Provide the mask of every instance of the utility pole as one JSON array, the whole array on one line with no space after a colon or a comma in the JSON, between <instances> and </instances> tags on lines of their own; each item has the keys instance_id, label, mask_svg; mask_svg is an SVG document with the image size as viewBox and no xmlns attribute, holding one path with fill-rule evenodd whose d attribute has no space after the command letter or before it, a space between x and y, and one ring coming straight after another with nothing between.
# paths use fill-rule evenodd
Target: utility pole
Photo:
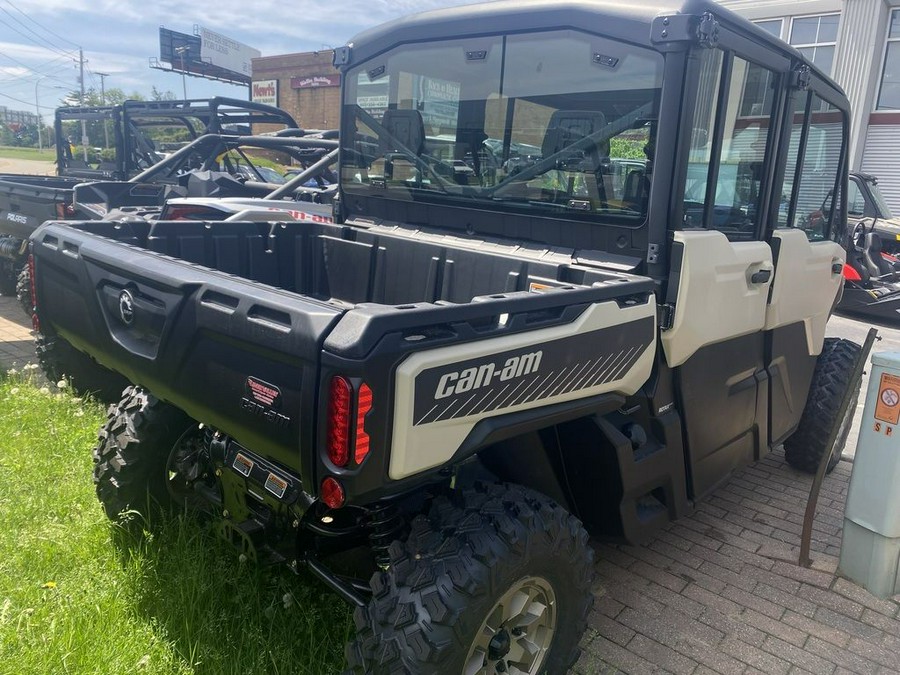
<instances>
[{"instance_id":1,"label":"utility pole","mask_svg":"<svg viewBox=\"0 0 900 675\"><path fill-rule=\"evenodd\" d=\"M79 62L80 72L79 76L80 88L80 101L81 107L85 105L84 69L84 63L83 50L79 46ZM81 125L82 137L81 141L83 150L83 157L86 164L88 160L87 147L88 140L85 120L81 119Z\"/></svg>"},{"instance_id":2,"label":"utility pole","mask_svg":"<svg viewBox=\"0 0 900 675\"><path fill-rule=\"evenodd\" d=\"M38 94L38 84L48 76L45 75L38 78L35 83L35 97L36 111L38 123L37 125L38 129L39 153L43 153L42 142L42 129L43 123L41 115ZM48 146L49 144L49 138L48 140Z\"/></svg>"},{"instance_id":3,"label":"utility pole","mask_svg":"<svg viewBox=\"0 0 900 675\"><path fill-rule=\"evenodd\" d=\"M101 105L106 106L105 93L105 77L110 75L107 73L101 73L99 72L95 74L100 77L101 81ZM109 150L108 128L106 119L104 119L103 122L105 144L105 148Z\"/></svg>"}]
</instances>

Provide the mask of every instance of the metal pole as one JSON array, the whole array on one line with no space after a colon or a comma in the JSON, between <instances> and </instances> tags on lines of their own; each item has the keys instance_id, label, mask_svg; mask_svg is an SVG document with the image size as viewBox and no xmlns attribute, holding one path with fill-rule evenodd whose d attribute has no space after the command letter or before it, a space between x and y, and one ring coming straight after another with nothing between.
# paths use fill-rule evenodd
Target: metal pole
<instances>
[{"instance_id":1,"label":"metal pole","mask_svg":"<svg viewBox=\"0 0 900 675\"><path fill-rule=\"evenodd\" d=\"M101 105L106 106L105 93L105 77L110 75L107 73L95 73L100 77L101 81ZM108 129L107 120L103 119L103 124L105 144L105 149L109 149Z\"/></svg>"},{"instance_id":2,"label":"metal pole","mask_svg":"<svg viewBox=\"0 0 900 675\"><path fill-rule=\"evenodd\" d=\"M47 76L40 76L35 83L35 99L37 119L39 149L39 153L43 152L42 143L42 137L41 128L43 125L40 110L38 94L38 84ZM49 145L49 138L48 143Z\"/></svg>"},{"instance_id":3,"label":"metal pole","mask_svg":"<svg viewBox=\"0 0 900 675\"><path fill-rule=\"evenodd\" d=\"M79 78L80 84L80 105L85 106L84 69L84 63L83 50L79 47L79 58L80 74ZM87 147L88 140L86 126L86 122L83 118L81 122L83 157L86 164L88 160Z\"/></svg>"},{"instance_id":4,"label":"metal pole","mask_svg":"<svg viewBox=\"0 0 900 675\"><path fill-rule=\"evenodd\" d=\"M831 430L826 448L812 483L802 526L800 550L797 565L808 568L813 564L810 555L812 530L819 493L833 449L849 406L853 398L854 393L858 392L862 375L872 347L877 337L877 329L870 328L860 352L859 357L851 376L849 385L845 391Z\"/></svg>"},{"instance_id":5,"label":"metal pole","mask_svg":"<svg viewBox=\"0 0 900 675\"><path fill-rule=\"evenodd\" d=\"M181 69L183 88L183 99L187 100L186 86L185 63L185 52L189 52L190 47L185 45L180 47L176 47L175 51L179 54L181 63Z\"/></svg>"}]
</instances>

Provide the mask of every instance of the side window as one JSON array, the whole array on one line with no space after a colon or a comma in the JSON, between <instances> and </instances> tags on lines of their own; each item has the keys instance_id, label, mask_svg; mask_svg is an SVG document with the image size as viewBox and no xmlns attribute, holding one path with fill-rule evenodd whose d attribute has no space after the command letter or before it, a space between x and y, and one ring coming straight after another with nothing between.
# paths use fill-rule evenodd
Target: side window
<instances>
[{"instance_id":1,"label":"side window","mask_svg":"<svg viewBox=\"0 0 900 675\"><path fill-rule=\"evenodd\" d=\"M721 64L722 56L714 57L701 56L708 61L701 72L701 91L698 95L685 193L686 226L720 230L733 242L754 239L759 228L761 187L771 127L770 121L775 95L776 74L762 67L738 57L730 58L725 66L726 76L713 86L717 62ZM715 133L710 133L712 119L715 118ZM713 139L722 139L718 151ZM719 94L723 86L727 87L723 97ZM708 188L712 181L714 189Z\"/></svg>"},{"instance_id":2,"label":"side window","mask_svg":"<svg viewBox=\"0 0 900 675\"><path fill-rule=\"evenodd\" d=\"M837 184L843 147L844 127L844 117L842 112L813 93L809 102L809 114L806 120L801 143L799 169L795 179L792 215L788 226L805 230L810 241L822 240L828 236L834 204L840 204L840 200L832 199ZM799 132L795 124L794 132Z\"/></svg>"}]
</instances>

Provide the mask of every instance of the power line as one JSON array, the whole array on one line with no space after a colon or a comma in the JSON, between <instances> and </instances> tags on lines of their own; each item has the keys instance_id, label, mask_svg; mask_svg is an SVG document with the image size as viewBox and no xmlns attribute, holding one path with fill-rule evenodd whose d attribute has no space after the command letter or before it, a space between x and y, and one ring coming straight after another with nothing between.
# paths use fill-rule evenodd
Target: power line
<instances>
[{"instance_id":1,"label":"power line","mask_svg":"<svg viewBox=\"0 0 900 675\"><path fill-rule=\"evenodd\" d=\"M32 102L25 101L21 99L0 92L0 96L23 104L30 107L35 104ZM40 106L41 108L50 109L50 106Z\"/></svg>"},{"instance_id":2,"label":"power line","mask_svg":"<svg viewBox=\"0 0 900 675\"><path fill-rule=\"evenodd\" d=\"M26 13L20 9L10 0L5 0L6 3L16 11L27 19L32 23L51 35L77 48L79 46L70 40L62 36L50 29L37 22Z\"/></svg>"},{"instance_id":3,"label":"power line","mask_svg":"<svg viewBox=\"0 0 900 675\"><path fill-rule=\"evenodd\" d=\"M34 79L35 76L48 76L48 75L62 72L62 70L70 68L70 64L60 64L48 70L38 70L38 68L44 68L64 58L68 60L68 57L58 57L47 62L42 63L35 67L30 67L28 72L17 76L0 79L0 84Z\"/></svg>"},{"instance_id":4,"label":"power line","mask_svg":"<svg viewBox=\"0 0 900 675\"><path fill-rule=\"evenodd\" d=\"M60 49L47 39L40 36L17 19L11 15L8 11L0 7L0 12L4 13L35 35L39 39L36 39L18 29L1 18L0 23L8 28L24 39L38 46L58 54L65 55L71 55Z\"/></svg>"},{"instance_id":5,"label":"power line","mask_svg":"<svg viewBox=\"0 0 900 675\"><path fill-rule=\"evenodd\" d=\"M3 52L0 52L0 56L4 57L25 68L40 75L44 75L50 79L53 79L62 83L66 84L70 84L63 80L50 74L35 70L35 69L21 61Z\"/></svg>"}]
</instances>

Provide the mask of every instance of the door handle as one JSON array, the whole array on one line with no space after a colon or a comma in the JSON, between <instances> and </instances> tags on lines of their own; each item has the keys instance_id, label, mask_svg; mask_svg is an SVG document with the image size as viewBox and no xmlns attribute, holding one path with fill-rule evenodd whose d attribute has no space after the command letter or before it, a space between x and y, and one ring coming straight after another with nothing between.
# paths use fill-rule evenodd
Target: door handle
<instances>
[{"instance_id":1,"label":"door handle","mask_svg":"<svg viewBox=\"0 0 900 675\"><path fill-rule=\"evenodd\" d=\"M750 277L750 284L762 284L766 283L770 280L771 276L771 270L767 269L763 269L753 273Z\"/></svg>"}]
</instances>

